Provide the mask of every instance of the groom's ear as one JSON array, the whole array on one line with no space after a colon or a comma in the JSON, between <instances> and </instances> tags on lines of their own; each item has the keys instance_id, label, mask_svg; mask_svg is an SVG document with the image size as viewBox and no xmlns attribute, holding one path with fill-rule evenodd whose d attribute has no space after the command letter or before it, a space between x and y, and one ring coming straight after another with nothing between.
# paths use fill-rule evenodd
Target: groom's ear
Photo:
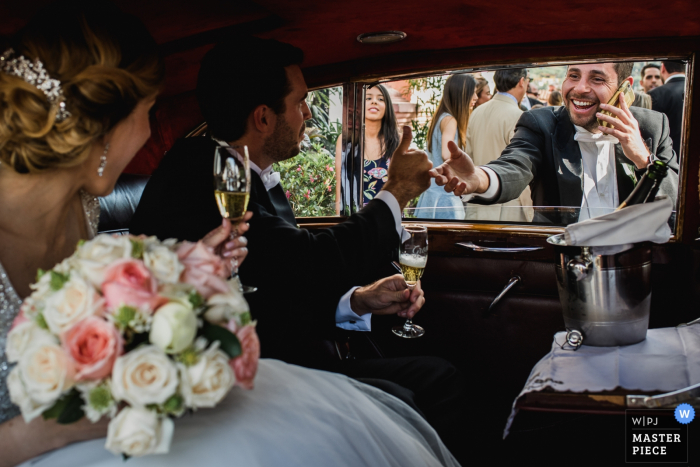
<instances>
[{"instance_id":1,"label":"groom's ear","mask_svg":"<svg viewBox=\"0 0 700 467\"><path fill-rule=\"evenodd\" d=\"M265 105L260 105L254 109L249 118L249 123L252 123L252 126L255 131L262 134L262 136L267 137L273 133L276 125L277 116L271 108Z\"/></svg>"}]
</instances>

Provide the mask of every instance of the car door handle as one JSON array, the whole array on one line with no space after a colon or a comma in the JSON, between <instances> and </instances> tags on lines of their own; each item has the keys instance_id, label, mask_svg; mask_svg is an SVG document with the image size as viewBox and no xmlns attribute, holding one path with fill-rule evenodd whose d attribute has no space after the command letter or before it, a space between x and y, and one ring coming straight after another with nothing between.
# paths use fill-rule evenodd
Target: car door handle
<instances>
[{"instance_id":1,"label":"car door handle","mask_svg":"<svg viewBox=\"0 0 700 467\"><path fill-rule=\"evenodd\" d=\"M516 275L511 278L504 288L495 298L491 303L486 311L485 315L488 315L491 311L507 293L510 290L519 282L521 282L521 278Z\"/></svg>"},{"instance_id":2,"label":"car door handle","mask_svg":"<svg viewBox=\"0 0 700 467\"><path fill-rule=\"evenodd\" d=\"M515 247L504 248L486 247L477 245L471 242L466 242L462 243L456 243L456 245L474 250L474 251L483 252L511 253L529 252L543 249L545 247L537 246Z\"/></svg>"},{"instance_id":3,"label":"car door handle","mask_svg":"<svg viewBox=\"0 0 700 467\"><path fill-rule=\"evenodd\" d=\"M700 398L700 383L692 386L668 393L654 396L634 395L626 395L626 403L628 408L655 408L671 406L686 402L693 404Z\"/></svg>"}]
</instances>

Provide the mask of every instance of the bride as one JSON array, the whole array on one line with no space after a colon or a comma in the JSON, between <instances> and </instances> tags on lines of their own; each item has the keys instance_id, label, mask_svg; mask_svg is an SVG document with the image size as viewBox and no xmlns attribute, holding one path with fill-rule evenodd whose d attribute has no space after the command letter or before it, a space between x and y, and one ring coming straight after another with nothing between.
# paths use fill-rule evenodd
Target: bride
<instances>
[{"instance_id":1,"label":"bride","mask_svg":"<svg viewBox=\"0 0 700 467\"><path fill-rule=\"evenodd\" d=\"M16 465L25 461L34 466L124 466L123 461L104 449L107 419L94 424L84 420L66 426L38 418L26 424L10 400L5 381L10 370L5 353L6 336L38 268L48 269L72 254L78 241L94 236L100 209L95 197L110 193L120 173L150 136L148 113L164 78L163 62L157 57L156 44L139 21L102 2L67 1L51 5L31 21L0 57L0 268L0 467ZM242 391L237 388L216 408L178 419L170 454L129 459L129 466L180 465L310 466L321 465L458 465L432 428L412 409L392 396L341 375L306 369L273 360L261 360L254 391ZM231 225L226 222L204 239L223 256L245 259L244 240L228 242Z\"/></svg>"}]
</instances>

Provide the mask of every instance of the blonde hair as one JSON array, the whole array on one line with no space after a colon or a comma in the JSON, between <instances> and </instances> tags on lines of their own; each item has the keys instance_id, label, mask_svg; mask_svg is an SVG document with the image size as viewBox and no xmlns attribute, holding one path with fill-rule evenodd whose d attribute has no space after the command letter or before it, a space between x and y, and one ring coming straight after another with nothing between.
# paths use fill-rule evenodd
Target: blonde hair
<instances>
[{"instance_id":1,"label":"blonde hair","mask_svg":"<svg viewBox=\"0 0 700 467\"><path fill-rule=\"evenodd\" d=\"M136 18L123 13L110 3L73 1L53 4L37 15L15 38L12 45L18 56L22 55L30 60L39 59L51 77L60 81L69 116L60 122L55 119L57 106L51 106L43 92L20 78L0 71L0 162L20 173L34 173L50 169L76 166L85 161L94 142L106 134L133 111L138 102L156 93L161 85L164 75L163 61L158 57L155 41Z\"/></svg>"},{"instance_id":2,"label":"blonde hair","mask_svg":"<svg viewBox=\"0 0 700 467\"><path fill-rule=\"evenodd\" d=\"M447 113L456 119L457 123L458 146L463 149L466 145L466 132L471 111L471 104L472 98L475 92L476 84L475 78L469 74L454 74L447 78L444 86L442 98L430 124L428 131L427 145L428 151L432 146L432 138L441 114Z\"/></svg>"}]
</instances>

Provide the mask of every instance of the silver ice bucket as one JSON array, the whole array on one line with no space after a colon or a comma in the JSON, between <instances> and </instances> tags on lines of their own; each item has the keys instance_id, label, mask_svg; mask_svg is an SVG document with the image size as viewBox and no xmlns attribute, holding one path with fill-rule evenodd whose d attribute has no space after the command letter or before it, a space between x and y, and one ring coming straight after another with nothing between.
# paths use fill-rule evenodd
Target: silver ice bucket
<instances>
[{"instance_id":1,"label":"silver ice bucket","mask_svg":"<svg viewBox=\"0 0 700 467\"><path fill-rule=\"evenodd\" d=\"M651 268L652 262L651 247L649 243L636 244L632 249L613 255L595 255L593 247L565 245L563 234L550 237L546 240L554 246L557 258L556 269L559 295L563 310L564 321L567 329L579 331L583 337L583 344L594 346L614 346L635 344L645 339L649 320L651 297Z\"/></svg>"}]
</instances>

